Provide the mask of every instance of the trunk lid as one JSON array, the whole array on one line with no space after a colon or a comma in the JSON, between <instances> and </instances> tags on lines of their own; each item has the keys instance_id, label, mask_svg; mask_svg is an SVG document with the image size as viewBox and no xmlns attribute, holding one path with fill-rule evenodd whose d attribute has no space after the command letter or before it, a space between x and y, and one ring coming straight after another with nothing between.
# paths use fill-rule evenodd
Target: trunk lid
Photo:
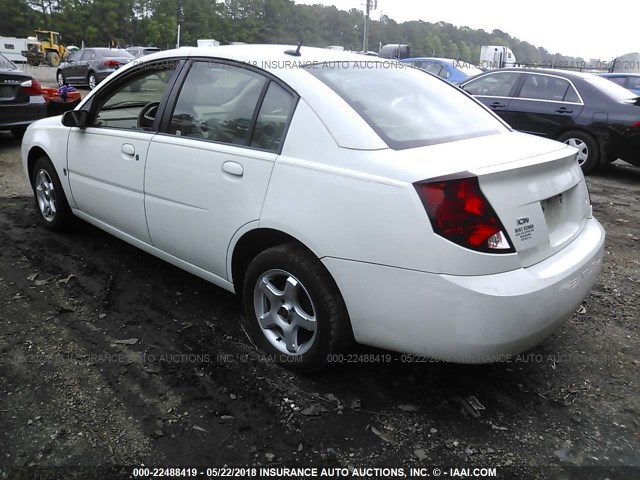
<instances>
[{"instance_id":1,"label":"trunk lid","mask_svg":"<svg viewBox=\"0 0 640 480\"><path fill-rule=\"evenodd\" d=\"M564 155L551 154L539 157L539 163L525 162L513 162L501 168L491 167L474 169L470 172L478 176L480 187L501 220L507 234L519 257L522 266L527 267L546 259L561 249L578 236L591 214L589 195L583 175L576 161L574 152L564 152Z\"/></svg>"},{"instance_id":2,"label":"trunk lid","mask_svg":"<svg viewBox=\"0 0 640 480\"><path fill-rule=\"evenodd\" d=\"M477 176L480 188L500 219L523 267L528 267L549 257L564 247L579 235L591 214L589 195L584 177L576 159L577 150L561 143L525 134L512 132L505 134L495 135L397 152L401 159L404 180L415 182L453 175L468 174Z\"/></svg>"},{"instance_id":3,"label":"trunk lid","mask_svg":"<svg viewBox=\"0 0 640 480\"><path fill-rule=\"evenodd\" d=\"M2 70L0 73L0 105L4 106L22 104L29 102L29 96L21 86L22 83L30 79L31 77L19 71Z\"/></svg>"}]
</instances>

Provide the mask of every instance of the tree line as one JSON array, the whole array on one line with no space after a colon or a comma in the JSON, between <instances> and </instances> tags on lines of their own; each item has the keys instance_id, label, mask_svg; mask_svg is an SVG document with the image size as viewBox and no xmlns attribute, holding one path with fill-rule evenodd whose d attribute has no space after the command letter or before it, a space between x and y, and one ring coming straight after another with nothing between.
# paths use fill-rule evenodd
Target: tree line
<instances>
[{"instance_id":1,"label":"tree line","mask_svg":"<svg viewBox=\"0 0 640 480\"><path fill-rule=\"evenodd\" d=\"M339 45L348 50L362 50L364 19L362 10L341 11L332 6L294 4L294 0L0 0L0 36L24 37L33 35L36 28L59 31L65 45L107 46L112 42L122 45L152 45L167 49L175 46L177 39L177 26L181 27L180 45L195 45L198 38L212 38L224 43L234 42L295 44L302 40L304 45L317 46ZM384 15L379 20L370 22L368 49L376 52L382 43L405 43L410 45L413 55L447 57L478 64L481 45L502 45L510 47L519 61L542 64L559 63L597 63L598 59L585 60L551 53L499 30L488 32L443 22L414 21L399 23Z\"/></svg>"}]
</instances>

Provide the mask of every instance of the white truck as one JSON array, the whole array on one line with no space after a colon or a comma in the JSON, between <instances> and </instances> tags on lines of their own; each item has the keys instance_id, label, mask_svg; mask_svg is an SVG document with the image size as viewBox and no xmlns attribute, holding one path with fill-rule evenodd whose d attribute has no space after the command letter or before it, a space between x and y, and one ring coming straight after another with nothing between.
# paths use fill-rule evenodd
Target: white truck
<instances>
[{"instance_id":1,"label":"white truck","mask_svg":"<svg viewBox=\"0 0 640 480\"><path fill-rule=\"evenodd\" d=\"M479 67L483 69L494 69L514 66L516 63L516 58L512 51L509 47L501 46L481 46Z\"/></svg>"}]
</instances>

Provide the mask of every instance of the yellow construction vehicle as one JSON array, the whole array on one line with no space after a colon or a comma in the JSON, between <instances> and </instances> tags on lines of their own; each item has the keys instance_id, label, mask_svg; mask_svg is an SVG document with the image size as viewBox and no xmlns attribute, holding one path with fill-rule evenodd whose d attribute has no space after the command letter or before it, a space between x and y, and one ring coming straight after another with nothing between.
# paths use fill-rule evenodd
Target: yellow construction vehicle
<instances>
[{"instance_id":1,"label":"yellow construction vehicle","mask_svg":"<svg viewBox=\"0 0 640 480\"><path fill-rule=\"evenodd\" d=\"M38 48L42 58L49 66L57 67L67 54L66 48L60 44L61 35L58 32L41 30L36 30L36 36L38 43Z\"/></svg>"}]
</instances>

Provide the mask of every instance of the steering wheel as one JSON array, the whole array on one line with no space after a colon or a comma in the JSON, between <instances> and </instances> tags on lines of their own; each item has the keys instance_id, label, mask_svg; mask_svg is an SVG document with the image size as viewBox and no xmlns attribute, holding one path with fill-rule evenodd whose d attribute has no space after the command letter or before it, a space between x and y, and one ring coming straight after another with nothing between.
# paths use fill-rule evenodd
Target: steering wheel
<instances>
[{"instance_id":1,"label":"steering wheel","mask_svg":"<svg viewBox=\"0 0 640 480\"><path fill-rule=\"evenodd\" d=\"M144 129L152 128L158 109L160 102L150 102L142 108L138 115L137 122L137 127Z\"/></svg>"}]
</instances>

